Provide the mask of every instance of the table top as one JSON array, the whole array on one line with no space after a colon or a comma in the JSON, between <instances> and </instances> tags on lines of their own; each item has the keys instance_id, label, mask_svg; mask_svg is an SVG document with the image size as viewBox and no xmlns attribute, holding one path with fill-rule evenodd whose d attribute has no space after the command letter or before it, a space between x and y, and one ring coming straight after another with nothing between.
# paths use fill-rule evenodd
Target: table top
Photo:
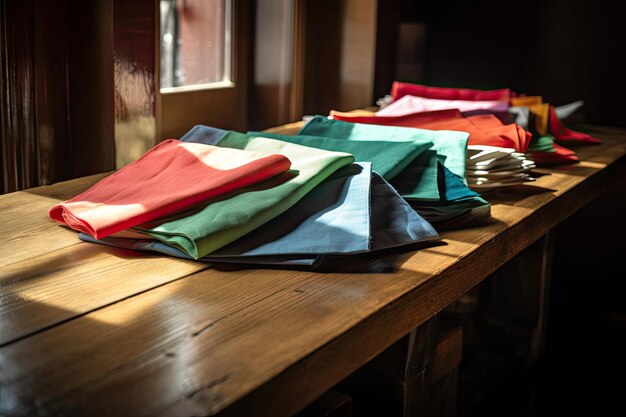
<instances>
[{"instance_id":1,"label":"table top","mask_svg":"<svg viewBox=\"0 0 626 417\"><path fill-rule=\"evenodd\" d=\"M251 269L223 272L196 262L83 243L74 232L52 222L46 213L52 205L76 195L106 175L101 174L0 196L0 415L153 415L166 416L199 415L291 415L421 323L429 319L568 216L610 188L626 174L626 130L588 125L587 130L605 141L603 145L577 147L581 163L538 171L547 173L531 184L499 189L485 197L494 204L489 225L441 233L443 245L387 256L394 267L393 272L367 273L317 273L289 270Z\"/></svg>"}]
</instances>

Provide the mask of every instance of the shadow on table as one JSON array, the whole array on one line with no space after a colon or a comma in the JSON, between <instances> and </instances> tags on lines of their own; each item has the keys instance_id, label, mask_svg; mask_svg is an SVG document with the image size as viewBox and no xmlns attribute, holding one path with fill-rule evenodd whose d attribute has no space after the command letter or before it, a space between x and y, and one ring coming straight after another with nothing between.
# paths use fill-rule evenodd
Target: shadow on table
<instances>
[{"instance_id":1,"label":"shadow on table","mask_svg":"<svg viewBox=\"0 0 626 417\"><path fill-rule=\"evenodd\" d=\"M324 273L392 273L397 271L397 265L412 255L414 251L435 246L447 245L442 241L416 243L395 248L391 248L364 253L344 255L320 255L311 266L287 265L256 265L213 263L212 266L216 269L226 271L263 268L297 270Z\"/></svg>"}]
</instances>

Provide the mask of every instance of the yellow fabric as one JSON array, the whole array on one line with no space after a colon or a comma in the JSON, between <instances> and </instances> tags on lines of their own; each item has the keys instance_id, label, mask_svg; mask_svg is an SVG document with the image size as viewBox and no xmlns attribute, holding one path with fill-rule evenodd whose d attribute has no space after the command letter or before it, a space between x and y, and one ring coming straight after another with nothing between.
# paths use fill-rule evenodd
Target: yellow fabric
<instances>
[{"instance_id":1,"label":"yellow fabric","mask_svg":"<svg viewBox=\"0 0 626 417\"><path fill-rule=\"evenodd\" d=\"M375 116L376 112L360 109L356 109L358 110L353 110L348 112L344 112L334 111L334 113L339 115L342 116L361 116L370 117Z\"/></svg>"},{"instance_id":2,"label":"yellow fabric","mask_svg":"<svg viewBox=\"0 0 626 417\"><path fill-rule=\"evenodd\" d=\"M550 107L549 103L544 103L541 96L523 96L519 97L511 98L511 105L515 107L522 107L520 106L528 107L530 112L535 116L536 122L536 128L538 133L543 136L548 135L549 107Z\"/></svg>"},{"instance_id":3,"label":"yellow fabric","mask_svg":"<svg viewBox=\"0 0 626 417\"><path fill-rule=\"evenodd\" d=\"M542 97L540 96L520 96L522 97L517 97L511 98L511 105L514 106L529 106L537 104L542 104L543 102Z\"/></svg>"}]
</instances>

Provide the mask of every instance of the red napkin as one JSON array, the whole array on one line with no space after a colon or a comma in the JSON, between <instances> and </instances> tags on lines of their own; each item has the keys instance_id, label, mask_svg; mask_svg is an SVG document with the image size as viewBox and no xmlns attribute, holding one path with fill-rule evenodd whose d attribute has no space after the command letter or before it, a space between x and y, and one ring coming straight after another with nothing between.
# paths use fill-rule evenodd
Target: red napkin
<instances>
[{"instance_id":1,"label":"red napkin","mask_svg":"<svg viewBox=\"0 0 626 417\"><path fill-rule=\"evenodd\" d=\"M449 100L488 101L501 100L509 100L512 94L510 89L484 90L453 88L432 87L421 85L395 81L392 86L391 95L394 101L406 95L412 95L427 98Z\"/></svg>"},{"instance_id":2,"label":"red napkin","mask_svg":"<svg viewBox=\"0 0 626 417\"><path fill-rule=\"evenodd\" d=\"M540 152L528 153L527 157L535 162L537 166L550 166L568 164L579 161L578 157L574 151L566 148L554 143L553 146L556 152Z\"/></svg>"},{"instance_id":3,"label":"red napkin","mask_svg":"<svg viewBox=\"0 0 626 417\"><path fill-rule=\"evenodd\" d=\"M114 233L188 208L207 199L256 183L288 170L292 163L283 155L259 153L195 143L182 142L174 139L169 139L157 145L137 160L102 180L83 193L51 208L49 214L51 218L74 229L88 234L98 240Z\"/></svg>"},{"instance_id":4,"label":"red napkin","mask_svg":"<svg viewBox=\"0 0 626 417\"><path fill-rule=\"evenodd\" d=\"M549 115L549 119L550 123L549 128L551 133L557 141L564 142L573 145L577 143L582 144L600 144L601 140L584 133L578 132L565 127L561 121L557 116L554 106L550 106Z\"/></svg>"},{"instance_id":5,"label":"red napkin","mask_svg":"<svg viewBox=\"0 0 626 417\"><path fill-rule=\"evenodd\" d=\"M465 117L457 110L445 110L415 113L401 116L366 116L357 114L340 112L334 110L329 113L334 119L357 123L399 126L437 130L456 130L470 133L468 145L485 145L512 148L519 152L525 152L530 142L531 134L515 124L504 125L496 116L488 114Z\"/></svg>"}]
</instances>

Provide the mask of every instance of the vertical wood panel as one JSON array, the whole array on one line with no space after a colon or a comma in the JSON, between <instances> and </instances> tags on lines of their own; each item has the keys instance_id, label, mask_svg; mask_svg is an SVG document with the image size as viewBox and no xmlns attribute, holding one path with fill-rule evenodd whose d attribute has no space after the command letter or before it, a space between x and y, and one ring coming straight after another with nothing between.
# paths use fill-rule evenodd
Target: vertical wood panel
<instances>
[{"instance_id":1,"label":"vertical wood panel","mask_svg":"<svg viewBox=\"0 0 626 417\"><path fill-rule=\"evenodd\" d=\"M250 116L252 126L256 129L262 129L290 122L291 95L293 78L294 12L294 3L277 0L257 0L256 5L254 54L254 86Z\"/></svg>"},{"instance_id":2,"label":"vertical wood panel","mask_svg":"<svg viewBox=\"0 0 626 417\"><path fill-rule=\"evenodd\" d=\"M332 109L347 110L372 105L374 101L373 93L376 46L377 0L344 0L340 1L320 0L315 2L307 2L305 12L306 29L304 76L304 90L303 109L305 114L326 114Z\"/></svg>"},{"instance_id":3,"label":"vertical wood panel","mask_svg":"<svg viewBox=\"0 0 626 417\"><path fill-rule=\"evenodd\" d=\"M0 194L5 193L5 181L8 176L7 173L8 168L6 159L5 142L6 133L5 130L5 108L6 104L4 91L6 91L5 80L5 76L6 68L5 64L7 61L5 54L5 42L6 36L5 31L6 25L5 10L5 6L4 2L0 2L0 83L0 133L1 137L0 144L0 175L2 176L0 182Z\"/></svg>"},{"instance_id":4,"label":"vertical wood panel","mask_svg":"<svg viewBox=\"0 0 626 417\"><path fill-rule=\"evenodd\" d=\"M376 46L375 63L375 77L373 90L374 98L380 98L390 93L392 83L396 78L396 52L398 33L397 29L401 18L401 13L400 0L386 0L378 5L377 12Z\"/></svg>"},{"instance_id":5,"label":"vertical wood panel","mask_svg":"<svg viewBox=\"0 0 626 417\"><path fill-rule=\"evenodd\" d=\"M70 136L68 166L69 176L73 178L112 170L115 166L115 147L113 133L113 47L112 39L113 25L113 3L107 0L69 0L69 87L68 91L70 99L69 113L70 123Z\"/></svg>"},{"instance_id":6,"label":"vertical wood panel","mask_svg":"<svg viewBox=\"0 0 626 417\"><path fill-rule=\"evenodd\" d=\"M155 23L158 19L154 0L114 0L113 24L114 30L114 56L115 124L116 167L120 168L137 159L155 144L156 136L156 97L159 84L157 80L155 37L156 39Z\"/></svg>"},{"instance_id":7,"label":"vertical wood panel","mask_svg":"<svg viewBox=\"0 0 626 417\"><path fill-rule=\"evenodd\" d=\"M0 40L2 53L2 108L1 127L2 131L1 162L2 179L0 192L12 191L114 169L115 148L113 138L113 3L107 0L82 1L78 0L56 0L42 1L26 0L22 1L3 1L0 5L2 12L2 36Z\"/></svg>"},{"instance_id":8,"label":"vertical wood panel","mask_svg":"<svg viewBox=\"0 0 626 417\"><path fill-rule=\"evenodd\" d=\"M3 170L2 192L9 192L38 185L35 120L34 61L34 36L33 19L35 6L33 0L26 0L21 2L3 1L0 6L2 10L2 77L3 81L2 96L3 109L2 114L2 166Z\"/></svg>"},{"instance_id":9,"label":"vertical wood panel","mask_svg":"<svg viewBox=\"0 0 626 417\"><path fill-rule=\"evenodd\" d=\"M344 110L363 107L374 104L373 96L374 66L376 47L377 0L345 0L342 42L342 60L341 71L340 108Z\"/></svg>"},{"instance_id":10,"label":"vertical wood panel","mask_svg":"<svg viewBox=\"0 0 626 417\"><path fill-rule=\"evenodd\" d=\"M292 62L292 78L289 105L289 117L290 121L301 119L303 115L304 97L304 85L306 50L306 13L305 0L294 0L293 21L293 32L292 53L293 57Z\"/></svg>"},{"instance_id":11,"label":"vertical wood panel","mask_svg":"<svg viewBox=\"0 0 626 417\"><path fill-rule=\"evenodd\" d=\"M338 100L340 84L340 72L342 56L341 51L342 22L344 5L344 1L328 0L319 0L315 2L306 2L306 47L304 83L304 113L309 115L314 114L327 114L330 110L338 108ZM320 23L324 21L324 29L320 30ZM330 14L328 10L334 10Z\"/></svg>"},{"instance_id":12,"label":"vertical wood panel","mask_svg":"<svg viewBox=\"0 0 626 417\"><path fill-rule=\"evenodd\" d=\"M69 121L68 116L69 101L68 92L68 0L37 2L37 10L34 17L35 39L36 39L34 61L35 69L35 91L37 150L37 159L39 175L38 185L45 185L69 178L68 169L72 164L68 152Z\"/></svg>"}]
</instances>

